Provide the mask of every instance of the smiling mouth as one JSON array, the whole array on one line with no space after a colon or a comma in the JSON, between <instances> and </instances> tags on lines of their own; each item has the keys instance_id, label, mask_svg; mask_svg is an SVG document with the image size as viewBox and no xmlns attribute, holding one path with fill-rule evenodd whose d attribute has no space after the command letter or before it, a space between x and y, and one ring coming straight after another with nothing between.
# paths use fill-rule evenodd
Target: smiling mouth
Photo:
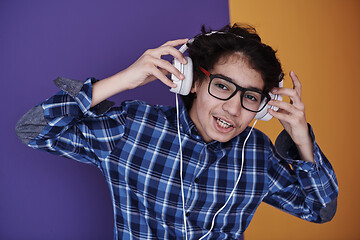
<instances>
[{"instance_id":1,"label":"smiling mouth","mask_svg":"<svg viewBox=\"0 0 360 240\"><path fill-rule=\"evenodd\" d=\"M216 118L216 120L219 126L223 128L227 128L225 129L232 127L233 127L233 125L220 118Z\"/></svg>"}]
</instances>

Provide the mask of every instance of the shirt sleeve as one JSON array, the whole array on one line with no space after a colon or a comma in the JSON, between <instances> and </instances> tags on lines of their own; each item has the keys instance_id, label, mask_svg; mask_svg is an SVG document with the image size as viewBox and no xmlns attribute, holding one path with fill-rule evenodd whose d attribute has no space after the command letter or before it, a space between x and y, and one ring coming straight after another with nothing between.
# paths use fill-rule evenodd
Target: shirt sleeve
<instances>
[{"instance_id":1,"label":"shirt sleeve","mask_svg":"<svg viewBox=\"0 0 360 240\"><path fill-rule=\"evenodd\" d=\"M121 107L115 108L111 108L114 103L107 101L101 103L90 109L92 98L92 84L98 80L90 77L87 81L82 82L61 77L55 80L55 84L61 88L59 92L42 103L36 106L23 116L18 122L15 129L18 136L24 143L33 148L42 150L62 156L98 166L112 151L123 134L126 115Z\"/></svg>"},{"instance_id":2,"label":"shirt sleeve","mask_svg":"<svg viewBox=\"0 0 360 240\"><path fill-rule=\"evenodd\" d=\"M314 146L313 152L314 152L315 163L307 162L300 160L298 151L290 136L284 131L280 134L273 149L268 161L269 166L268 168L269 190L268 195L264 198L264 202L276 207L289 213L308 221L320 223L326 222L331 220L335 214L337 205L338 185L335 173L330 163L316 142L314 134L309 124L309 130L313 140Z\"/></svg>"}]
</instances>

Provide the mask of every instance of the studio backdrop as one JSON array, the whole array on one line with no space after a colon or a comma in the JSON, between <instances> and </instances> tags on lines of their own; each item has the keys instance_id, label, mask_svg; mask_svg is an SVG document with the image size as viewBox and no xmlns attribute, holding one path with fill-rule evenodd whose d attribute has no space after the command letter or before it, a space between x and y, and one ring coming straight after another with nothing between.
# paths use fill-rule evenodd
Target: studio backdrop
<instances>
[{"instance_id":1,"label":"studio backdrop","mask_svg":"<svg viewBox=\"0 0 360 240\"><path fill-rule=\"evenodd\" d=\"M113 214L110 193L105 180L97 168L71 160L30 149L21 143L15 136L14 127L18 119L33 106L59 91L52 81L59 76L85 81L89 76L101 79L123 70L136 60L146 49L158 47L167 41L182 38L190 38L199 33L203 24L216 29L229 23L228 1L209 0L197 1L188 0L180 1L157 0L153 1L87 0L22 0L18 1L0 0L0 77L2 85L0 97L2 101L1 133L0 202L0 239L11 240L50 239L54 240L105 239L113 239ZM175 105L175 96L160 81L138 88L110 99L118 103L130 99L139 99L154 104Z\"/></svg>"},{"instance_id":2,"label":"studio backdrop","mask_svg":"<svg viewBox=\"0 0 360 240\"><path fill-rule=\"evenodd\" d=\"M28 148L19 141L14 132L15 123L30 108L59 91L52 81L59 76L82 80L92 77L102 79L123 70L136 60L146 49L155 48L169 40L194 36L199 33L202 25L217 29L227 24L238 22L248 23L255 26L264 42L276 48L286 74L293 70L297 73L303 85L302 99L306 107L307 120L312 124L318 142L334 167L339 183L338 211L332 222L320 225L306 222L262 203L245 235L245 239L318 239L360 239L360 230L357 219L360 214L360 208L356 201L360 196L360 190L357 186L360 164L357 151L359 130L358 93L360 78L358 73L360 50L360 2L356 0L272 0L186 0L180 1L158 0L153 1L89 0L0 0L0 68L2 113L0 119L0 239L11 240L51 239L55 240L102 239L113 239L113 214L110 194L105 179L95 167ZM175 105L174 95L161 82L155 82L111 98L116 103L129 99L139 99L154 104ZM269 122L260 122L256 125L274 141L282 126L275 119ZM291 88L291 81L287 74L284 84Z\"/></svg>"}]
</instances>

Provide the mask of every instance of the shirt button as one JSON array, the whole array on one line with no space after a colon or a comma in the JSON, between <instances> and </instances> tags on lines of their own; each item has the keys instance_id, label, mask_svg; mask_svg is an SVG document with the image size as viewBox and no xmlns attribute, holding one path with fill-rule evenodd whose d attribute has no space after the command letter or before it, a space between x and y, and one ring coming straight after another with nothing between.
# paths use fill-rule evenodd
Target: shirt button
<instances>
[{"instance_id":1,"label":"shirt button","mask_svg":"<svg viewBox=\"0 0 360 240\"><path fill-rule=\"evenodd\" d=\"M199 178L195 178L194 182L195 180L195 183L199 183Z\"/></svg>"},{"instance_id":2,"label":"shirt button","mask_svg":"<svg viewBox=\"0 0 360 240\"><path fill-rule=\"evenodd\" d=\"M190 213L191 212L187 212L186 215L186 217L189 217Z\"/></svg>"}]
</instances>

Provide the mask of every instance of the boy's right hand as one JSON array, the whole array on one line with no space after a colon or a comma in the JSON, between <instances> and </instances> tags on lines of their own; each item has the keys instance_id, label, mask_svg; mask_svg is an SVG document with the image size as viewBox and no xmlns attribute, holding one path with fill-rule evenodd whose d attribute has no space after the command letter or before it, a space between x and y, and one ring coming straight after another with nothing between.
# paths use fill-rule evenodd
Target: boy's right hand
<instances>
[{"instance_id":1,"label":"boy's right hand","mask_svg":"<svg viewBox=\"0 0 360 240\"><path fill-rule=\"evenodd\" d=\"M188 39L179 39L177 40L169 41L157 48L148 50L134 63L124 70L112 76L99 81L94 84L92 94L92 101L91 108L106 99L121 92L141 86L158 79L171 88L175 88L177 86L165 75L173 74L180 80L184 79L184 77L177 68L176 68L169 62L161 58L163 55L171 55L179 60L181 63L186 64L187 62L182 53L174 47L187 43Z\"/></svg>"},{"instance_id":2,"label":"boy's right hand","mask_svg":"<svg viewBox=\"0 0 360 240\"><path fill-rule=\"evenodd\" d=\"M177 87L166 75L170 74L174 74L178 79L184 79L183 74L169 62L161 58L162 56L167 55L172 55L173 57L178 59L181 63L186 64L187 62L182 53L174 47L185 44L189 39L179 39L177 40L169 41L157 48L147 50L139 59L126 69L124 70L124 74L127 76L129 89L131 89L144 85L157 79L161 81L166 85L170 87Z\"/></svg>"}]
</instances>

